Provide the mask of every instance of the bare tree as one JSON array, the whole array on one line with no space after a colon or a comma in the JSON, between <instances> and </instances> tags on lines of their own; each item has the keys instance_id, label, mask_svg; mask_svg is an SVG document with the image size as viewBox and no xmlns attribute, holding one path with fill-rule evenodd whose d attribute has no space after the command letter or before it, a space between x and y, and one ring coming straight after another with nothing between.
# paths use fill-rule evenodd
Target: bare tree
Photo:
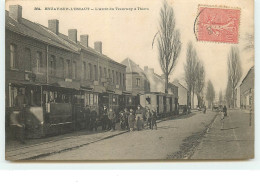
<instances>
[{"instance_id":1,"label":"bare tree","mask_svg":"<svg viewBox=\"0 0 260 185\"><path fill-rule=\"evenodd\" d=\"M229 79L227 84L225 96L226 103L229 108L232 106L230 105L233 105L232 90L230 81Z\"/></svg>"},{"instance_id":2,"label":"bare tree","mask_svg":"<svg viewBox=\"0 0 260 185\"><path fill-rule=\"evenodd\" d=\"M246 33L245 35L245 39L246 43L243 49L245 51L254 51L255 46L254 45L254 34L252 34ZM254 54L252 54L252 55L249 59L250 61L254 61L255 57L254 59Z\"/></svg>"},{"instance_id":3,"label":"bare tree","mask_svg":"<svg viewBox=\"0 0 260 185\"><path fill-rule=\"evenodd\" d=\"M185 79L187 86L190 99L192 94L193 94L192 99L189 100L189 104L193 104L191 105L194 106L194 98L195 80L194 80L196 77L197 57L197 54L195 49L193 47L192 42L189 42L188 45L186 55L186 64L184 65L185 75Z\"/></svg>"},{"instance_id":4,"label":"bare tree","mask_svg":"<svg viewBox=\"0 0 260 185\"><path fill-rule=\"evenodd\" d=\"M175 18L174 14L173 9L172 7L168 5L167 1L165 0L163 4L163 6L160 11L160 29L158 33L158 36L157 43L158 41L159 59L160 65L165 77L165 93L168 93L168 84L169 76L172 72L176 64L181 49L180 34L179 30L175 30Z\"/></svg>"},{"instance_id":5,"label":"bare tree","mask_svg":"<svg viewBox=\"0 0 260 185\"><path fill-rule=\"evenodd\" d=\"M222 104L223 100L222 90L220 90L219 93L219 104Z\"/></svg>"},{"instance_id":6,"label":"bare tree","mask_svg":"<svg viewBox=\"0 0 260 185\"><path fill-rule=\"evenodd\" d=\"M199 60L198 61L196 65L195 72L195 91L197 96L198 102L198 106L201 107L203 103L203 91L205 84L205 71L203 63Z\"/></svg>"},{"instance_id":7,"label":"bare tree","mask_svg":"<svg viewBox=\"0 0 260 185\"><path fill-rule=\"evenodd\" d=\"M206 98L208 102L208 106L210 109L214 101L215 97L215 92L212 82L209 80L207 84L207 89Z\"/></svg>"},{"instance_id":8,"label":"bare tree","mask_svg":"<svg viewBox=\"0 0 260 185\"><path fill-rule=\"evenodd\" d=\"M234 107L236 106L235 95L235 89L238 84L239 81L242 75L241 68L241 63L239 53L239 51L237 47L231 47L230 54L229 52L228 59L228 80L229 80L232 92L232 107Z\"/></svg>"}]
</instances>

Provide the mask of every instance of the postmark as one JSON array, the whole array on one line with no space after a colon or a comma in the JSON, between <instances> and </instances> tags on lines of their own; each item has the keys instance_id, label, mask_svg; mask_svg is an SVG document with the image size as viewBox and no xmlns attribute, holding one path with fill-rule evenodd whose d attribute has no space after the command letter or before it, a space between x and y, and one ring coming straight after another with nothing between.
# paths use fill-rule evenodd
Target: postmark
<instances>
[{"instance_id":1,"label":"postmark","mask_svg":"<svg viewBox=\"0 0 260 185\"><path fill-rule=\"evenodd\" d=\"M198 9L199 11L196 21L196 36L198 41L220 42L224 43L228 43L237 44L239 41L239 31L240 17L240 13L241 13L239 8L216 7L207 6L203 5L199 5Z\"/></svg>"}]
</instances>

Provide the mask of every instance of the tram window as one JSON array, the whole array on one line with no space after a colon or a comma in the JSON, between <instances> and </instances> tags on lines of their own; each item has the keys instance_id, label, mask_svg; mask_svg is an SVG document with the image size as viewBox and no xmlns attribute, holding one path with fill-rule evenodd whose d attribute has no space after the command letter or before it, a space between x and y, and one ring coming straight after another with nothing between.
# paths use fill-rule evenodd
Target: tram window
<instances>
[{"instance_id":1,"label":"tram window","mask_svg":"<svg viewBox=\"0 0 260 185\"><path fill-rule=\"evenodd\" d=\"M98 95L94 94L93 104L95 104L93 105L97 104L97 96Z\"/></svg>"},{"instance_id":2,"label":"tram window","mask_svg":"<svg viewBox=\"0 0 260 185\"><path fill-rule=\"evenodd\" d=\"M15 87L11 86L9 86L9 107L13 107L14 105L14 100L17 95L17 90L19 90Z\"/></svg>"},{"instance_id":3,"label":"tram window","mask_svg":"<svg viewBox=\"0 0 260 185\"><path fill-rule=\"evenodd\" d=\"M89 105L93 105L93 98L94 100L93 94L90 94Z\"/></svg>"}]
</instances>

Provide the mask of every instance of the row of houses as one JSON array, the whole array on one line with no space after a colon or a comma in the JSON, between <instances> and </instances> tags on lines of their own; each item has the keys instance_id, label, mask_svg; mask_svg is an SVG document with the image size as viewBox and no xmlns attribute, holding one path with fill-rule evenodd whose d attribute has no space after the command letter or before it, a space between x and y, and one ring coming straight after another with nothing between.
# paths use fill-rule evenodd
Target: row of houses
<instances>
[{"instance_id":1,"label":"row of houses","mask_svg":"<svg viewBox=\"0 0 260 185\"><path fill-rule=\"evenodd\" d=\"M62 123L69 123L80 122L84 125L84 116L82 111L86 106L92 111L99 113L104 105L106 105L118 111L125 107L136 107L140 102L140 96L149 93L159 93L161 97L157 99L157 105L161 104L160 111L166 111L170 112L177 111L179 107L187 105L188 95L186 88L178 82L169 83L168 88L168 94L164 94L165 84L164 76L156 74L153 69L146 66L142 69L128 57L120 63L105 55L102 50L103 45L101 41L94 42L94 48L89 47L89 35L85 34L78 36L77 29L73 28L68 30L68 35L59 32L60 28L59 20L55 19L48 20L48 27L30 21L22 17L22 7L19 5L9 5L9 11L5 11L5 32L6 36L5 45L5 73L6 80L5 87L6 91L5 100L7 118L6 123L10 123L9 116L17 107L17 98L21 93L26 99L26 104L30 109L30 114L35 115L33 119L40 123L47 122L50 127Z\"/></svg>"},{"instance_id":2,"label":"row of houses","mask_svg":"<svg viewBox=\"0 0 260 185\"><path fill-rule=\"evenodd\" d=\"M126 90L132 92L133 94L137 94L142 93L140 94L151 93L164 93L165 89L165 80L164 75L159 75L155 73L153 68L149 68L148 66L144 66L144 69L140 68L139 65L129 58L126 58L120 63L125 65L126 67ZM168 86L168 94L170 95L174 95L174 102L175 106L187 106L189 98L187 88L183 85L177 80L173 80L175 81L169 83ZM175 107L176 110L179 107Z\"/></svg>"},{"instance_id":3,"label":"row of houses","mask_svg":"<svg viewBox=\"0 0 260 185\"><path fill-rule=\"evenodd\" d=\"M18 89L22 90L23 94L25 94L28 100L28 104L40 106L49 102L73 102L88 105L93 108L97 108L98 102L108 103L107 96L111 96L116 105L118 96L126 91L126 66L115 61L102 53L102 42L98 41L94 43L94 48L89 47L89 35L80 35L80 40L78 40L77 29L68 29L68 36L59 32L59 19L48 20L48 27L30 21L22 17L22 7L19 5L9 5L9 11L6 11L6 48L6 60L5 64L6 68L6 105L11 109L14 105L14 100L18 93ZM76 98L71 97L72 91ZM98 101L98 98L103 98L103 101ZM103 93L105 96L97 96Z\"/></svg>"}]
</instances>

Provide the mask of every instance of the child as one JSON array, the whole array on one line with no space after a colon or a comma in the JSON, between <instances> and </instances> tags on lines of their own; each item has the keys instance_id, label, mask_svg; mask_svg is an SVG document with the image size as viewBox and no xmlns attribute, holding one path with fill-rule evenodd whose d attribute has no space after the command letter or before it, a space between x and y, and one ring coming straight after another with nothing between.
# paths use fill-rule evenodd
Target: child
<instances>
[{"instance_id":1,"label":"child","mask_svg":"<svg viewBox=\"0 0 260 185\"><path fill-rule=\"evenodd\" d=\"M153 131L153 126L155 126L156 131L157 129L157 123L156 122L157 118L156 111L152 110L151 123L151 128Z\"/></svg>"},{"instance_id":2,"label":"child","mask_svg":"<svg viewBox=\"0 0 260 185\"><path fill-rule=\"evenodd\" d=\"M134 110L130 109L130 115L128 117L128 123L130 128L130 132L132 132L134 130L135 120L135 114L134 116L133 111Z\"/></svg>"}]
</instances>

